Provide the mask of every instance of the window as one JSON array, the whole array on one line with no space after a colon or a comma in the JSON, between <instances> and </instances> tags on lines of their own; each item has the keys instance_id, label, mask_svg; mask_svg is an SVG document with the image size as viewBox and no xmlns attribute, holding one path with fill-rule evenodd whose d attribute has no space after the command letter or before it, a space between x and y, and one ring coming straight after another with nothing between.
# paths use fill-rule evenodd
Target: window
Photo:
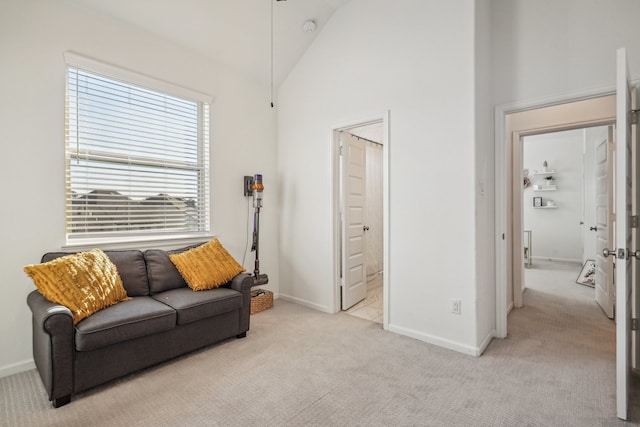
<instances>
[{"instance_id":1,"label":"window","mask_svg":"<svg viewBox=\"0 0 640 427\"><path fill-rule=\"evenodd\" d=\"M68 241L77 238L160 236L199 234L209 231L208 149L209 105L204 96L172 85L72 54L66 53L65 57L67 64L66 121L66 232Z\"/></svg>"}]
</instances>

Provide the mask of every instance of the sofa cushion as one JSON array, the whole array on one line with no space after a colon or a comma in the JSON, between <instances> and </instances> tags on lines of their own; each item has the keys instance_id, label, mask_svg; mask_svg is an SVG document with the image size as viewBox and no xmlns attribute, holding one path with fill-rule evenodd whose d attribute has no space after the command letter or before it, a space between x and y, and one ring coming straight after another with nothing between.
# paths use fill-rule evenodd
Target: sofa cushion
<instances>
[{"instance_id":1,"label":"sofa cushion","mask_svg":"<svg viewBox=\"0 0 640 427\"><path fill-rule=\"evenodd\" d=\"M170 260L168 252L163 250L155 249L145 250L144 255L147 265L147 272L150 291L151 295L173 289L182 288L186 288L187 285L183 278Z\"/></svg>"},{"instance_id":2,"label":"sofa cushion","mask_svg":"<svg viewBox=\"0 0 640 427\"><path fill-rule=\"evenodd\" d=\"M131 297L149 295L149 287L144 256L140 250L108 250L104 252L115 265L124 287L127 292L127 295ZM73 252L51 252L45 254L42 258L42 262L46 262L62 256L73 254Z\"/></svg>"},{"instance_id":3,"label":"sofa cushion","mask_svg":"<svg viewBox=\"0 0 640 427\"><path fill-rule=\"evenodd\" d=\"M98 349L112 344L160 332L174 328L176 324L176 312L170 307L147 296L140 296L120 303L98 312L78 323L75 329L76 351L86 351Z\"/></svg>"},{"instance_id":4,"label":"sofa cushion","mask_svg":"<svg viewBox=\"0 0 640 427\"><path fill-rule=\"evenodd\" d=\"M75 324L101 310L128 298L116 267L100 248L94 250L64 256L36 265L26 265L23 270L31 277L41 294L50 301L66 306L73 313L73 320Z\"/></svg>"},{"instance_id":5,"label":"sofa cushion","mask_svg":"<svg viewBox=\"0 0 640 427\"><path fill-rule=\"evenodd\" d=\"M226 288L219 288L196 292L185 286L185 288L169 290L151 297L175 309L177 313L177 324L184 324L192 322L208 317L240 309L242 306L242 296L240 292Z\"/></svg>"},{"instance_id":6,"label":"sofa cushion","mask_svg":"<svg viewBox=\"0 0 640 427\"><path fill-rule=\"evenodd\" d=\"M245 270L226 250L216 238L207 243L179 254L170 254L169 257L176 267L187 283L193 290L198 291L210 289L218 287L230 281L234 277Z\"/></svg>"},{"instance_id":7,"label":"sofa cushion","mask_svg":"<svg viewBox=\"0 0 640 427\"><path fill-rule=\"evenodd\" d=\"M151 295L173 289L188 287L184 279L169 258L169 254L177 254L198 246L194 245L182 248L168 251L157 249L149 249L144 252L144 256L146 263L149 286Z\"/></svg>"}]
</instances>

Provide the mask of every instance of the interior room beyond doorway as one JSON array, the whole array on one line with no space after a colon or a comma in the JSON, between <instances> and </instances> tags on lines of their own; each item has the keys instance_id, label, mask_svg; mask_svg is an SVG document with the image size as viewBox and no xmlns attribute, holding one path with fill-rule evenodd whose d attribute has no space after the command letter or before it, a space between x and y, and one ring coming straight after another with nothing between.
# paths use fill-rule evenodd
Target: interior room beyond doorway
<instances>
[{"instance_id":1,"label":"interior room beyond doorway","mask_svg":"<svg viewBox=\"0 0 640 427\"><path fill-rule=\"evenodd\" d=\"M524 266L529 268L542 261L562 262L572 264L577 276L585 263L595 259L596 251L596 151L598 144L607 139L608 126L593 127L527 136L522 138L523 191L522 196Z\"/></svg>"}]
</instances>

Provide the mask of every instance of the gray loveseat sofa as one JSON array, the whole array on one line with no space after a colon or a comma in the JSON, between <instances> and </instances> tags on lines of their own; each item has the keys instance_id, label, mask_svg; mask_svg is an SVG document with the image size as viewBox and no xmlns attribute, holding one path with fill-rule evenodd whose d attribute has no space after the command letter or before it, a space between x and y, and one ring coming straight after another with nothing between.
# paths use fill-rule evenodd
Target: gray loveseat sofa
<instances>
[{"instance_id":1,"label":"gray loveseat sofa","mask_svg":"<svg viewBox=\"0 0 640 427\"><path fill-rule=\"evenodd\" d=\"M116 266L130 300L123 301L97 312L74 325L71 312L68 308L48 301L37 291L31 292L26 299L32 315L34 361L53 406L58 407L70 402L72 395L114 379L231 337L244 337L249 329L250 315L250 293L254 278L243 272L219 288L194 292L186 283L169 258L169 253L176 253L190 248L175 251L147 250L104 251ZM70 253L57 252L44 254L42 263Z\"/></svg>"}]
</instances>

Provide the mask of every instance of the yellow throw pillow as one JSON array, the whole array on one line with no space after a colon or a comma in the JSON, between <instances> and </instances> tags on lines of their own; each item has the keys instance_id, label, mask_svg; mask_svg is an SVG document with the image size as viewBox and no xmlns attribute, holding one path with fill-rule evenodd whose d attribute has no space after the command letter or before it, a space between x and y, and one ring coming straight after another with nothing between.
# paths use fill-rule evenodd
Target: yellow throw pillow
<instances>
[{"instance_id":1,"label":"yellow throw pillow","mask_svg":"<svg viewBox=\"0 0 640 427\"><path fill-rule=\"evenodd\" d=\"M130 299L127 295L116 267L102 250L94 249L90 251L64 256L45 263L25 266L24 270L27 275L32 278L40 293L51 302L63 305L70 309L74 318L74 324L100 310L123 300Z\"/></svg>"},{"instance_id":2,"label":"yellow throw pillow","mask_svg":"<svg viewBox=\"0 0 640 427\"><path fill-rule=\"evenodd\" d=\"M169 257L189 286L195 291L215 288L226 283L238 274L245 270L225 249L216 238L200 246L178 254L170 254Z\"/></svg>"}]
</instances>

